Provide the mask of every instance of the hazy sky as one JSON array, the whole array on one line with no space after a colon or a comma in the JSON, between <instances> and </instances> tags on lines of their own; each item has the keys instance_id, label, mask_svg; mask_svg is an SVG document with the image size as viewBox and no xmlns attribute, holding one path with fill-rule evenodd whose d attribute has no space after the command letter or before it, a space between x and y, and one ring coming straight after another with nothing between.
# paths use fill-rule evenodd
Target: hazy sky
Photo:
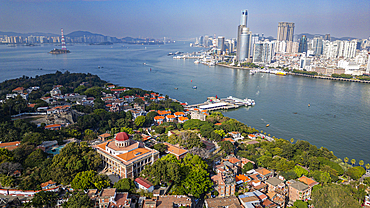
<instances>
[{"instance_id":1,"label":"hazy sky","mask_svg":"<svg viewBox=\"0 0 370 208\"><path fill-rule=\"evenodd\" d=\"M348 36L362 38L368 38L370 34L370 0L269 0L265 1L261 0L163 0L0 0L0 31L25 32L49 32L58 34L63 27L66 34L79 30L84 30L109 36L122 37L130 36L135 37L154 37L191 38L201 35L221 35L227 38L235 38L242 8L248 10L248 26L253 33L263 33L267 36L277 37L277 26L279 21L295 22L295 34L303 33L322 34L330 33L331 36L340 37Z\"/></svg>"}]
</instances>

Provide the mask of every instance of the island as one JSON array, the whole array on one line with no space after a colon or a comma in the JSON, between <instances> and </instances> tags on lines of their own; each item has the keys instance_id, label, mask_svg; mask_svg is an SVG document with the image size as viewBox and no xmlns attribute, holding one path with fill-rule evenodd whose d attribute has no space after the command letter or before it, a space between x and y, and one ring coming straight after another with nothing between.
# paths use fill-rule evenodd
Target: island
<instances>
[{"instance_id":1,"label":"island","mask_svg":"<svg viewBox=\"0 0 370 208\"><path fill-rule=\"evenodd\" d=\"M56 49L51 50L49 53L52 54L63 54L70 53L70 51L68 50Z\"/></svg>"},{"instance_id":2,"label":"island","mask_svg":"<svg viewBox=\"0 0 370 208\"><path fill-rule=\"evenodd\" d=\"M370 199L366 192L370 185L370 175L365 169L370 169L370 164L346 157L342 159L325 147L318 148L306 141L292 139L288 140L279 138L223 115L220 111L205 110L171 98L156 92L109 83L92 74L61 72L33 77L26 77L0 82L0 198L7 202L21 202L26 206L41 207L45 206L52 207L60 203L64 207L120 207L128 208L137 203L142 207L233 207L360 207L360 204L370 204Z\"/></svg>"}]
</instances>

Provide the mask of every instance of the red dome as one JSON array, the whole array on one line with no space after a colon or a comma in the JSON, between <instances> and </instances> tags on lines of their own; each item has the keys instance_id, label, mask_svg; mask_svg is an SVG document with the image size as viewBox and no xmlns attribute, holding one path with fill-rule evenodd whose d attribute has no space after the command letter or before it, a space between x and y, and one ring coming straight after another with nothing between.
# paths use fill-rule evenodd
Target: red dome
<instances>
[{"instance_id":1,"label":"red dome","mask_svg":"<svg viewBox=\"0 0 370 208\"><path fill-rule=\"evenodd\" d=\"M115 140L118 141L124 141L129 140L129 137L127 133L125 132L121 132L117 134Z\"/></svg>"}]
</instances>

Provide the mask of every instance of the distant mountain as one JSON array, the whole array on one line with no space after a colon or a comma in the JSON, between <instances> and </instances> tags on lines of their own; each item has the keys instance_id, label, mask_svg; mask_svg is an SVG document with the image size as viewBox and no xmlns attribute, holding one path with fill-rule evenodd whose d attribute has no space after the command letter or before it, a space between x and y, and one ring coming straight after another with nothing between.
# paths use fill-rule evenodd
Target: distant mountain
<instances>
[{"instance_id":1,"label":"distant mountain","mask_svg":"<svg viewBox=\"0 0 370 208\"><path fill-rule=\"evenodd\" d=\"M35 33L25 33L9 32L4 32L0 31L0 35L15 36L27 37L30 36L59 36L59 35L51 33L33 32Z\"/></svg>"},{"instance_id":2,"label":"distant mountain","mask_svg":"<svg viewBox=\"0 0 370 208\"><path fill-rule=\"evenodd\" d=\"M326 34L322 35L324 34L314 34L306 33L302 33L295 36L297 36L297 40L298 39L304 35L309 39L313 39L316 36L320 36L324 37L325 35ZM340 40L347 40L356 39L358 38L350 37L344 37L338 38L331 36L331 41Z\"/></svg>"},{"instance_id":3,"label":"distant mountain","mask_svg":"<svg viewBox=\"0 0 370 208\"><path fill-rule=\"evenodd\" d=\"M100 34L93 33L86 31L76 31L72 32L66 35L67 36L72 38L84 36L100 36L104 37L104 35Z\"/></svg>"}]
</instances>

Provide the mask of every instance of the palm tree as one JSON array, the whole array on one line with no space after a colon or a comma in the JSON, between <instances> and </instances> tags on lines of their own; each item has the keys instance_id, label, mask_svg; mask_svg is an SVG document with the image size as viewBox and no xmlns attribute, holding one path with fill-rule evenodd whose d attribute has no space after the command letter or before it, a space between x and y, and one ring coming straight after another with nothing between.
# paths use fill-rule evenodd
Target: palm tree
<instances>
[{"instance_id":1,"label":"palm tree","mask_svg":"<svg viewBox=\"0 0 370 208\"><path fill-rule=\"evenodd\" d=\"M352 165L355 165L356 161L357 160L353 159L351 161Z\"/></svg>"},{"instance_id":2,"label":"palm tree","mask_svg":"<svg viewBox=\"0 0 370 208\"><path fill-rule=\"evenodd\" d=\"M292 138L291 137L290 141L293 145L294 139L295 138Z\"/></svg>"},{"instance_id":3,"label":"palm tree","mask_svg":"<svg viewBox=\"0 0 370 208\"><path fill-rule=\"evenodd\" d=\"M364 165L364 161L362 160L360 160L359 163L360 166L363 166Z\"/></svg>"},{"instance_id":4,"label":"palm tree","mask_svg":"<svg viewBox=\"0 0 370 208\"><path fill-rule=\"evenodd\" d=\"M365 165L365 167L367 170L370 169L370 164L369 163Z\"/></svg>"},{"instance_id":5,"label":"palm tree","mask_svg":"<svg viewBox=\"0 0 370 208\"><path fill-rule=\"evenodd\" d=\"M345 157L344 160L345 163L348 163L349 159L348 157Z\"/></svg>"}]
</instances>

